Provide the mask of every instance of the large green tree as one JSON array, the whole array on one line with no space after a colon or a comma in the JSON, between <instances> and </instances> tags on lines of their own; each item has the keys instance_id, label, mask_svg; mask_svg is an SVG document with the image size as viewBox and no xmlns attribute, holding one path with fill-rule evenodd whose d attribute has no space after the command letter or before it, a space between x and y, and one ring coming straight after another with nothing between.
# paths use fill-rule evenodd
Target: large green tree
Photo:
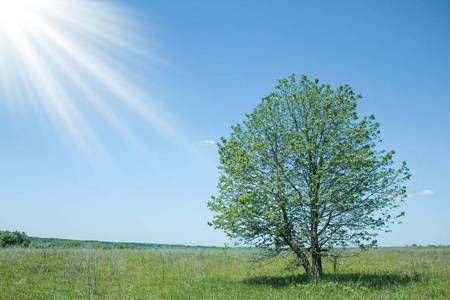
<instances>
[{"instance_id":1,"label":"large green tree","mask_svg":"<svg viewBox=\"0 0 450 300\"><path fill-rule=\"evenodd\" d=\"M232 133L229 139L223 137L219 143L220 165L219 194L207 203L211 210L217 213L210 225L223 230L231 237L268 249L293 252L309 278L320 278L322 274L322 258L331 248L338 247L356 246L364 248L376 245L376 231L387 227L394 219L389 212L406 197L406 189L402 184L410 177L405 161L399 169L393 169L393 151L380 150L379 124L374 121L374 116L358 118L356 108L360 95L356 95L348 85L341 86L334 90L328 85L319 85L317 78L313 83L304 76L297 82L293 74L289 79L279 80L276 90L266 97L242 123L232 127Z\"/></svg>"}]
</instances>

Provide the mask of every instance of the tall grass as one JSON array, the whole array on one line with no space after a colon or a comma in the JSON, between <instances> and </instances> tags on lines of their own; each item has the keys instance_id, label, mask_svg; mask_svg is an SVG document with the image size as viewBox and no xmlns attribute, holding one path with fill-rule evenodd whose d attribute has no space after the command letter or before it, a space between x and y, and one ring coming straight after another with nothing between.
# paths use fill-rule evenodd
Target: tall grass
<instances>
[{"instance_id":1,"label":"tall grass","mask_svg":"<svg viewBox=\"0 0 450 300\"><path fill-rule=\"evenodd\" d=\"M79 249L0 249L0 299L305 299L450 299L449 263L450 248L392 248L371 250L359 256L338 261L336 275L333 269L333 262L324 262L325 279L318 281L308 281L301 269L290 271L286 270L286 262L280 258L269 264L257 264L250 262L255 250L240 250L236 249L220 250L113 250Z\"/></svg>"}]
</instances>

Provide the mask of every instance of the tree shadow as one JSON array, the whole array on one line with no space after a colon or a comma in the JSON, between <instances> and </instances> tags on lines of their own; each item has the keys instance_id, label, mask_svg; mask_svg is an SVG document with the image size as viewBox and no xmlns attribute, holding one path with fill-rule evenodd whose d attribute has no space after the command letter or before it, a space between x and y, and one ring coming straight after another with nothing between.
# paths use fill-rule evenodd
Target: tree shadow
<instances>
[{"instance_id":1,"label":"tree shadow","mask_svg":"<svg viewBox=\"0 0 450 300\"><path fill-rule=\"evenodd\" d=\"M243 280L244 284L256 286L261 285L265 285L280 288L292 285L303 284L308 283L309 279L304 275L290 275L286 276L260 276L250 277Z\"/></svg>"},{"instance_id":2,"label":"tree shadow","mask_svg":"<svg viewBox=\"0 0 450 300\"><path fill-rule=\"evenodd\" d=\"M390 286L399 285L406 285L410 283L426 280L420 276L414 276L391 274L368 274L352 273L350 274L342 274L332 275L334 274L324 275L322 280L311 280L307 278L305 274L299 275L273 276L257 276L248 278L243 280L244 284L255 286L264 285L280 288L286 287L291 285L306 284L314 282L319 284L322 283L332 282L339 283L352 283L357 284L360 286L364 286L370 289L383 289Z\"/></svg>"}]
</instances>

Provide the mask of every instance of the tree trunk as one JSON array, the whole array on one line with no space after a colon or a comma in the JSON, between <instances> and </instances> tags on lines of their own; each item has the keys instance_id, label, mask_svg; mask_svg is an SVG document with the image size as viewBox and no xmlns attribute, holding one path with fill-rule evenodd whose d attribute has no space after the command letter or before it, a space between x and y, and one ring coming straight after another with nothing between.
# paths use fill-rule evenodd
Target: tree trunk
<instances>
[{"instance_id":1,"label":"tree trunk","mask_svg":"<svg viewBox=\"0 0 450 300\"><path fill-rule=\"evenodd\" d=\"M321 255L320 250L314 249L311 252L311 265L310 263L307 256L297 247L293 245L291 245L294 252L300 260L300 264L298 264L298 266L302 265L304 267L306 274L309 279L321 279L323 275Z\"/></svg>"},{"instance_id":2,"label":"tree trunk","mask_svg":"<svg viewBox=\"0 0 450 300\"><path fill-rule=\"evenodd\" d=\"M321 255L315 251L312 252L312 257L311 276L307 276L310 278L321 279L323 274L322 265Z\"/></svg>"},{"instance_id":3,"label":"tree trunk","mask_svg":"<svg viewBox=\"0 0 450 300\"><path fill-rule=\"evenodd\" d=\"M304 255L301 251L300 254L298 252L297 255L300 258L302 266L304 267L306 274L308 278L311 278L311 267L308 259L305 254Z\"/></svg>"},{"instance_id":4,"label":"tree trunk","mask_svg":"<svg viewBox=\"0 0 450 300\"><path fill-rule=\"evenodd\" d=\"M321 279L323 275L322 264L321 256L320 253L314 252L313 252L311 256L312 260L311 261L311 265L307 257L302 252L301 254L297 253L297 255L300 259L301 260L301 264L304 268L307 276L310 279Z\"/></svg>"}]
</instances>

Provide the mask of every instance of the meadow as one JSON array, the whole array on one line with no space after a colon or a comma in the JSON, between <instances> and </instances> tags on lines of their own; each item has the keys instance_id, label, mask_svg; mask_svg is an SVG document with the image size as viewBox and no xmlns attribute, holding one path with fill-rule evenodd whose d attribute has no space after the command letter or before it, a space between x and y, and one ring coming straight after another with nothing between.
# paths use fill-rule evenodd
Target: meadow
<instances>
[{"instance_id":1,"label":"meadow","mask_svg":"<svg viewBox=\"0 0 450 300\"><path fill-rule=\"evenodd\" d=\"M285 260L278 258L269 264L251 262L256 250L231 248L225 249L156 249L138 250L64 249L0 248L0 299L450 299L449 265L450 247L405 247L372 249L357 256L339 260L334 274L333 261L324 261L325 278L319 281L307 280L302 269L287 270Z\"/></svg>"}]
</instances>

